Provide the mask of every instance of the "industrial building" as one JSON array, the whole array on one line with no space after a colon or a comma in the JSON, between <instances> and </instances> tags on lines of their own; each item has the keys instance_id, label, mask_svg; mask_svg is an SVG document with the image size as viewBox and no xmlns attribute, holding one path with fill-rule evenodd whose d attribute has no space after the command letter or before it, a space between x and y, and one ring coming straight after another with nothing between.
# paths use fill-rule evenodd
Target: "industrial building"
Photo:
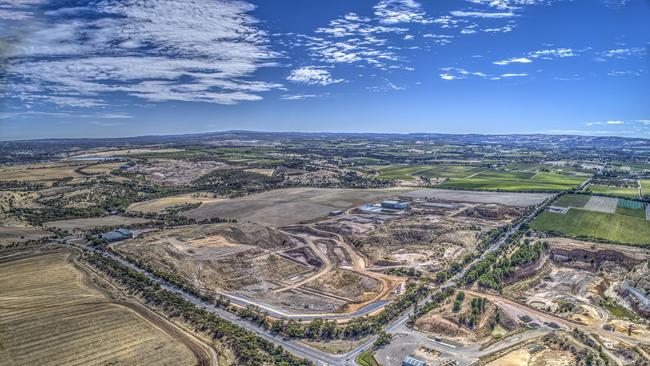
<instances>
[{"instance_id":1,"label":"industrial building","mask_svg":"<svg viewBox=\"0 0 650 366\"><path fill-rule=\"evenodd\" d=\"M385 200L381 202L381 206L382 208L399 210L403 210L411 208L410 207L410 202L391 200Z\"/></svg>"},{"instance_id":2,"label":"industrial building","mask_svg":"<svg viewBox=\"0 0 650 366\"><path fill-rule=\"evenodd\" d=\"M411 356L406 356L403 361L402 364L402 366L426 366L426 363L423 361L415 358Z\"/></svg>"},{"instance_id":3,"label":"industrial building","mask_svg":"<svg viewBox=\"0 0 650 366\"><path fill-rule=\"evenodd\" d=\"M359 208L360 211L364 213L381 213L382 210L381 207L379 207L371 205L364 205Z\"/></svg>"},{"instance_id":4,"label":"industrial building","mask_svg":"<svg viewBox=\"0 0 650 366\"><path fill-rule=\"evenodd\" d=\"M124 240L129 239L134 237L133 232L129 230L123 229L118 229L116 230L100 234L99 237L104 240L108 242L112 242Z\"/></svg>"}]
</instances>

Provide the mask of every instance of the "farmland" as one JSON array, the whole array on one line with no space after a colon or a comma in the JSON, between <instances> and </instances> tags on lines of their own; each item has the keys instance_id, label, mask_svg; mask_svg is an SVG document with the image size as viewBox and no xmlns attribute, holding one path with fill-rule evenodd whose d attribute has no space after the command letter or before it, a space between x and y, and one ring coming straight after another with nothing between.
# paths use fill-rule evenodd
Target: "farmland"
<instances>
[{"instance_id":1,"label":"farmland","mask_svg":"<svg viewBox=\"0 0 650 366\"><path fill-rule=\"evenodd\" d=\"M75 163L65 163L51 164L47 163L39 164L22 165L0 168L0 181L40 182L51 182L67 178L77 178L82 176L74 170L78 169L90 164L81 162L77 162Z\"/></svg>"},{"instance_id":2,"label":"farmland","mask_svg":"<svg viewBox=\"0 0 650 366\"><path fill-rule=\"evenodd\" d=\"M479 167L466 165L394 165L392 166L369 166L368 168L381 171L377 178L384 179L413 180L415 176L420 176L428 178L464 178L485 170L485 169Z\"/></svg>"},{"instance_id":3,"label":"farmland","mask_svg":"<svg viewBox=\"0 0 650 366\"><path fill-rule=\"evenodd\" d=\"M169 196L147 201L132 204L128 207L128 211L132 211L146 213L155 213L164 211L168 208L176 206L200 204L219 200L214 198L214 194L206 192L195 192L193 193L187 193Z\"/></svg>"},{"instance_id":4,"label":"farmland","mask_svg":"<svg viewBox=\"0 0 650 366\"><path fill-rule=\"evenodd\" d=\"M51 234L38 227L26 226L0 226L0 247L4 245L10 244L16 242L23 242L29 240L36 240L45 237L50 236Z\"/></svg>"},{"instance_id":5,"label":"farmland","mask_svg":"<svg viewBox=\"0 0 650 366\"><path fill-rule=\"evenodd\" d=\"M531 223L531 229L544 232L555 232L574 237L585 237L603 239L617 243L626 244L646 245L650 243L650 222L643 219L623 215L589 211L571 208L566 215L548 212L544 212Z\"/></svg>"},{"instance_id":6,"label":"farmland","mask_svg":"<svg viewBox=\"0 0 650 366\"><path fill-rule=\"evenodd\" d=\"M56 228L66 230L80 229L84 230L101 227L125 226L129 225L149 222L150 220L139 218L114 215L113 215L103 217L62 220L46 222L44 225L48 227Z\"/></svg>"},{"instance_id":7,"label":"farmland","mask_svg":"<svg viewBox=\"0 0 650 366\"><path fill-rule=\"evenodd\" d=\"M67 252L56 252L0 263L0 306L3 310L3 315L0 319L0 365L65 365L148 364L196 364L198 360L194 350L198 351L203 358L201 347L184 338L178 339L166 331L173 328L168 324L154 324L150 319L162 320L138 312L134 306L112 300L104 293L90 285L86 276L71 261L71 254Z\"/></svg>"},{"instance_id":8,"label":"farmland","mask_svg":"<svg viewBox=\"0 0 650 366\"><path fill-rule=\"evenodd\" d=\"M645 196L650 196L650 179L641 179L640 182L642 194Z\"/></svg>"},{"instance_id":9,"label":"farmland","mask_svg":"<svg viewBox=\"0 0 650 366\"><path fill-rule=\"evenodd\" d=\"M590 195L576 194L565 194L553 202L553 206L566 207L583 208L587 203L590 199Z\"/></svg>"},{"instance_id":10,"label":"farmland","mask_svg":"<svg viewBox=\"0 0 650 366\"><path fill-rule=\"evenodd\" d=\"M442 200L477 203L492 203L522 207L541 203L551 195L544 193L528 193L506 192L492 192L470 191L455 190L435 189L429 189L425 188L401 194L404 196L411 198L437 199Z\"/></svg>"},{"instance_id":11,"label":"farmland","mask_svg":"<svg viewBox=\"0 0 650 366\"><path fill-rule=\"evenodd\" d=\"M440 188L455 189L498 191L541 191L546 192L567 190L576 187L582 183L586 178L582 176L572 176L553 173L542 172L538 173L526 172L506 172L490 171L488 172L481 172L469 178L453 178L439 185Z\"/></svg>"},{"instance_id":12,"label":"farmland","mask_svg":"<svg viewBox=\"0 0 650 366\"><path fill-rule=\"evenodd\" d=\"M429 178L464 178L480 172L484 170L483 168L473 166L461 165L440 165L438 166L433 166L429 169L418 172L417 175L422 176Z\"/></svg>"},{"instance_id":13,"label":"farmland","mask_svg":"<svg viewBox=\"0 0 650 366\"><path fill-rule=\"evenodd\" d=\"M393 166L383 167L379 166L373 168L380 170L381 173L379 174L378 178L383 179L388 179L411 180L415 178L412 175L413 173L424 171L430 168L426 166L411 166L407 165L405 166Z\"/></svg>"},{"instance_id":14,"label":"farmland","mask_svg":"<svg viewBox=\"0 0 650 366\"><path fill-rule=\"evenodd\" d=\"M586 189L595 194L601 194L629 198L639 198L639 189L633 188L616 187L599 185L589 185Z\"/></svg>"}]
</instances>

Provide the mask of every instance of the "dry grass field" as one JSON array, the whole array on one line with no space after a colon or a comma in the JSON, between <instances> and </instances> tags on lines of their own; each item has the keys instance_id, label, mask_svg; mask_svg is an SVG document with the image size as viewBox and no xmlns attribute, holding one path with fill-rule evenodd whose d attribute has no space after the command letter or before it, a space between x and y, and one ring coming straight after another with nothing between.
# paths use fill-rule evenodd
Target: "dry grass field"
<instances>
[{"instance_id":1,"label":"dry grass field","mask_svg":"<svg viewBox=\"0 0 650 366\"><path fill-rule=\"evenodd\" d=\"M119 162L111 162L107 163L95 164L80 169L81 172L94 175L97 174L107 174L123 165L125 163Z\"/></svg>"},{"instance_id":2,"label":"dry grass field","mask_svg":"<svg viewBox=\"0 0 650 366\"><path fill-rule=\"evenodd\" d=\"M434 189L421 189L403 195L410 198L420 198L435 199L462 202L479 203L492 203L501 204L509 206L514 206L523 207L543 202L547 198L551 195L544 193L528 193L494 192L473 191Z\"/></svg>"},{"instance_id":3,"label":"dry grass field","mask_svg":"<svg viewBox=\"0 0 650 366\"><path fill-rule=\"evenodd\" d=\"M127 217L115 215L105 216L106 217L88 218L64 220L46 222L44 225L50 227L66 230L81 229L81 230L90 229L98 227L119 226L124 226L133 224L149 222L150 220L139 218Z\"/></svg>"},{"instance_id":4,"label":"dry grass field","mask_svg":"<svg viewBox=\"0 0 650 366\"><path fill-rule=\"evenodd\" d=\"M326 216L330 211L347 209L366 203L383 199L409 191L409 189L338 189L316 188L289 188L270 191L238 198L206 203L195 209L185 212L185 216L199 220L214 217L229 219L236 219L240 222L252 222L267 226L285 226Z\"/></svg>"},{"instance_id":5,"label":"dry grass field","mask_svg":"<svg viewBox=\"0 0 650 366\"><path fill-rule=\"evenodd\" d=\"M146 213L159 213L170 207L187 204L197 204L214 202L221 199L214 198L214 194L207 192L194 192L192 193L188 193L165 197L148 201L135 203L129 206L128 210Z\"/></svg>"},{"instance_id":6,"label":"dry grass field","mask_svg":"<svg viewBox=\"0 0 650 366\"><path fill-rule=\"evenodd\" d=\"M13 166L0 168L0 181L12 181L35 182L51 182L69 177L72 178L78 178L82 176L74 170L89 164L86 162L77 162L75 163L49 163L22 165Z\"/></svg>"},{"instance_id":7,"label":"dry grass field","mask_svg":"<svg viewBox=\"0 0 650 366\"><path fill-rule=\"evenodd\" d=\"M184 151L183 149L171 148L163 148L159 149L155 148L131 148L129 149L109 149L111 150L103 149L89 150L80 154L73 156L76 158L108 157L126 156L131 155L151 153L171 153Z\"/></svg>"},{"instance_id":8,"label":"dry grass field","mask_svg":"<svg viewBox=\"0 0 650 366\"><path fill-rule=\"evenodd\" d=\"M197 364L198 360L189 347L129 307L112 301L104 294L87 283L85 275L71 261L71 254L66 252L56 252L0 263L0 306L2 313L0 320L0 365L190 365Z\"/></svg>"},{"instance_id":9,"label":"dry grass field","mask_svg":"<svg viewBox=\"0 0 650 366\"><path fill-rule=\"evenodd\" d=\"M51 235L50 233L42 229L37 227L27 226L0 226L0 247L16 242L24 242L30 240L35 240Z\"/></svg>"}]
</instances>

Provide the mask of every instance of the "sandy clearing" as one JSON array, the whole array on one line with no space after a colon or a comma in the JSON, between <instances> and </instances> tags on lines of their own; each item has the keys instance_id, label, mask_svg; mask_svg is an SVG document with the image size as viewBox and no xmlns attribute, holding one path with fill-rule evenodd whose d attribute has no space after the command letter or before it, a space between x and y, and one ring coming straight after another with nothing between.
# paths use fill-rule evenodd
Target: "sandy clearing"
<instances>
[{"instance_id":1,"label":"sandy clearing","mask_svg":"<svg viewBox=\"0 0 650 366\"><path fill-rule=\"evenodd\" d=\"M437 199L462 202L479 203L495 203L510 206L524 207L540 203L551 196L551 194L539 193L521 193L499 192L468 191L458 190L450 190L426 188L403 194L401 195L408 198L418 198Z\"/></svg>"}]
</instances>

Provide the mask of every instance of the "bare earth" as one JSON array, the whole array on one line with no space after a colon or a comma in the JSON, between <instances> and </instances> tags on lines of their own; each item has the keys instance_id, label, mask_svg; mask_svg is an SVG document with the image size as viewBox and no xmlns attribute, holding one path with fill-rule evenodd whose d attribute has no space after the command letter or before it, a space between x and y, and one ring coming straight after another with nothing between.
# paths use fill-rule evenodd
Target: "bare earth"
<instances>
[{"instance_id":1,"label":"bare earth","mask_svg":"<svg viewBox=\"0 0 650 366\"><path fill-rule=\"evenodd\" d=\"M281 226L290 225L326 216L330 211L347 209L370 202L401 194L409 191L409 189L337 189L315 188L290 188L270 191L229 200L206 203L195 209L187 211L182 215L199 220L216 217L228 219L236 219L240 222L254 222L266 226Z\"/></svg>"},{"instance_id":2,"label":"bare earth","mask_svg":"<svg viewBox=\"0 0 650 366\"><path fill-rule=\"evenodd\" d=\"M483 203L495 203L510 206L526 207L532 205L539 204L552 195L541 193L520 193L498 192L465 191L459 190L429 189L420 189L415 191L403 194L403 196L411 198L422 198L446 200L460 202Z\"/></svg>"}]
</instances>

